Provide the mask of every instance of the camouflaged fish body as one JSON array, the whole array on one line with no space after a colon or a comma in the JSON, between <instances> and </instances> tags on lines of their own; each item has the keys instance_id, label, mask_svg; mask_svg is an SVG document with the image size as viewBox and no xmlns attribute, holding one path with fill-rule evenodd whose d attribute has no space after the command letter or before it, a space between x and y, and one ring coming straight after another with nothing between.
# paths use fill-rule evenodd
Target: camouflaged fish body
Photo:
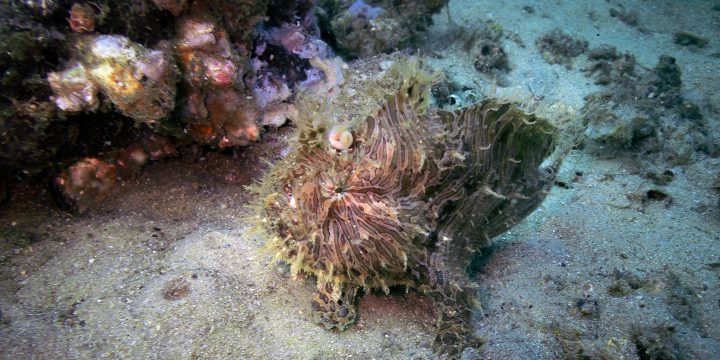
<instances>
[{"instance_id":1,"label":"camouflaged fish body","mask_svg":"<svg viewBox=\"0 0 720 360\"><path fill-rule=\"evenodd\" d=\"M332 142L334 123L318 120L325 112L314 110L305 117L314 124L300 124L294 151L266 178L260 214L269 239L267 245L277 258L290 263L293 273L306 273L317 277L319 291L311 302L316 319L327 328L345 329L356 317L355 298L358 288L387 290L392 286L402 285L420 290L433 298L438 310L437 350L451 356L458 356L465 347L478 345L470 326L475 290L464 271L475 252L490 243L490 239L524 218L540 204L552 182L561 158L557 153L558 129L547 120L524 112L512 102L489 100L455 111L423 110L429 83L404 81L397 92L380 99L373 114L342 123L342 142Z\"/></svg>"}]
</instances>

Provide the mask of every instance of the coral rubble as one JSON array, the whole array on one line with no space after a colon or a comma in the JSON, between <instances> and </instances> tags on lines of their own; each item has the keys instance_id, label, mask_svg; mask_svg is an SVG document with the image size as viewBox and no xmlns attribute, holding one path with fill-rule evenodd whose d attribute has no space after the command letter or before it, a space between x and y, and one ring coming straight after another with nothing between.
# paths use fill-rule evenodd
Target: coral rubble
<instances>
[{"instance_id":1,"label":"coral rubble","mask_svg":"<svg viewBox=\"0 0 720 360\"><path fill-rule=\"evenodd\" d=\"M161 44L161 49L151 50L131 41L124 36L110 35L86 35L79 38L75 46L78 50L78 60L67 69L60 72L51 72L48 76L48 81L55 95L54 100L61 110L72 112L96 109L98 104L96 91L100 91L124 114L138 121L153 125L159 120L167 116L174 107L176 89L175 80L177 72L170 50Z\"/></svg>"},{"instance_id":2,"label":"coral rubble","mask_svg":"<svg viewBox=\"0 0 720 360\"><path fill-rule=\"evenodd\" d=\"M340 53L351 58L368 56L380 53L389 53L395 50L415 46L419 39L422 31L427 25L432 23L431 16L447 4L447 0L434 0L368 1L322 0L319 4L323 11L324 16L320 21L334 40L336 47Z\"/></svg>"},{"instance_id":3,"label":"coral rubble","mask_svg":"<svg viewBox=\"0 0 720 360\"><path fill-rule=\"evenodd\" d=\"M586 137L596 143L607 145L615 149L633 149L647 155L656 154L660 156L648 156L647 159L663 159L675 164L687 163L697 151L713 154L718 148L710 139L708 122L703 116L704 108L682 97L682 72L680 66L675 58L665 55L660 56L656 66L650 69L640 67L636 72L635 57L629 53L619 54L615 48L603 44L589 52L588 57L592 64L586 71L586 75L595 77L597 84L608 86L607 88L586 98L585 111L587 115L588 126L585 132Z\"/></svg>"},{"instance_id":4,"label":"coral rubble","mask_svg":"<svg viewBox=\"0 0 720 360\"><path fill-rule=\"evenodd\" d=\"M138 173L144 164L151 160L156 160L175 155L176 151L169 139L153 134L146 136L139 141L119 150L106 154L102 158L94 157L88 157L80 160L61 172L57 177L53 179L51 189L59 203L66 209L81 213L98 204L113 193L117 182L130 179Z\"/></svg>"},{"instance_id":5,"label":"coral rubble","mask_svg":"<svg viewBox=\"0 0 720 360\"><path fill-rule=\"evenodd\" d=\"M636 61L634 56L629 53L618 54L617 49L606 44L602 44L597 48L591 50L588 55L588 59L594 64L588 68L584 70L588 76L594 76L596 80L595 83L601 85L607 85L612 83L621 84L628 84L635 80L634 73Z\"/></svg>"},{"instance_id":6,"label":"coral rubble","mask_svg":"<svg viewBox=\"0 0 720 360\"><path fill-rule=\"evenodd\" d=\"M490 21L470 33L459 26L459 37L462 41L463 46L463 50L474 54L475 61L474 66L477 71L488 74L495 74L498 72L506 71L510 69L508 58L502 44L502 39L505 34L501 26L495 22Z\"/></svg>"},{"instance_id":7,"label":"coral rubble","mask_svg":"<svg viewBox=\"0 0 720 360\"><path fill-rule=\"evenodd\" d=\"M558 29L556 29L542 36L535 41L539 51L547 62L553 64L560 64L568 68L572 68L573 59L583 53L588 49L588 41L581 39L575 39L570 35Z\"/></svg>"},{"instance_id":8,"label":"coral rubble","mask_svg":"<svg viewBox=\"0 0 720 360\"><path fill-rule=\"evenodd\" d=\"M175 41L178 51L183 74L184 94L182 116L187 124L188 133L197 142L211 144L222 147L238 145L246 145L259 138L259 129L256 121L257 111L253 102L247 99L243 89L242 78L244 72L243 57L231 48L228 33L221 25L208 14L196 12L179 20L178 35Z\"/></svg>"},{"instance_id":9,"label":"coral rubble","mask_svg":"<svg viewBox=\"0 0 720 360\"><path fill-rule=\"evenodd\" d=\"M291 103L298 92L306 92L321 96L332 96L334 88L343 82L343 72L346 66L319 37L312 1L302 0L285 2L281 11L269 9L265 1L155 1L157 8L171 13L175 26L173 35L158 42L155 49L150 49L121 34L99 34L94 31L112 8L99 5L73 5L68 22L70 29L66 50L69 54L65 69L48 73L46 81L53 93L52 99L62 116L72 117L91 112L106 115L114 109L135 121L137 126L146 126L163 135L181 139L185 143L197 143L217 148L247 146L261 137L261 126L279 126L295 116L296 110ZM265 12L270 15L263 24L256 27Z\"/></svg>"},{"instance_id":10,"label":"coral rubble","mask_svg":"<svg viewBox=\"0 0 720 360\"><path fill-rule=\"evenodd\" d=\"M474 65L477 70L483 73L492 73L497 70L508 70L508 60L505 51L499 43L488 40L482 40L479 45L480 49L476 58Z\"/></svg>"}]
</instances>

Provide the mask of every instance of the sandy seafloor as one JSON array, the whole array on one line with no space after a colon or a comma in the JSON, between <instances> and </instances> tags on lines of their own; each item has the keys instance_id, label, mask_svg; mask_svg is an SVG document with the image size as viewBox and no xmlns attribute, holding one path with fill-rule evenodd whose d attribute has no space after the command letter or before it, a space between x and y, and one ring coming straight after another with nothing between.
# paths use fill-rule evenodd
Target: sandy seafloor
<instances>
[{"instance_id":1,"label":"sandy seafloor","mask_svg":"<svg viewBox=\"0 0 720 360\"><path fill-rule=\"evenodd\" d=\"M42 186L19 187L0 211L0 359L88 359L107 358L168 359L430 359L434 319L430 302L416 292L386 295L370 293L361 298L359 323L342 333L324 331L308 318L313 282L290 279L285 268L272 264L261 250L263 239L248 232L246 204L249 196L242 188L266 168L256 160L261 156L272 158L283 147L283 132L268 135L264 143L231 155L185 151L182 157L148 166L141 177L125 184L101 207L79 217L56 210ZM476 275L482 307L474 321L475 332L488 342L476 351L466 351L464 358L521 359L595 358L600 359L720 359L720 212L713 184L720 170L720 159L697 153L690 164L653 163L653 169L671 170L677 175L669 185L658 186L644 177L649 164L631 152L572 150L558 176L567 186L555 186L537 211L498 239L487 252ZM447 10L435 16L424 51L430 65L446 70L448 78L481 93L491 87L488 79L474 70L472 60L452 38L453 26L472 27L491 19L525 43L503 40L512 69L498 82L508 89L531 89L533 93L580 109L585 96L600 89L575 66L572 70L544 62L534 45L536 37L556 27L590 41L590 49L604 42L635 55L641 67L652 69L662 53L674 56L682 69L683 95L703 104L705 121L717 130L720 105L720 12L712 10L713 1L451 1L449 25ZM681 29L712 39L704 49L692 49L672 44L672 34ZM610 7L638 12L639 27L631 27L608 15ZM655 188L670 194L672 201L634 201ZM532 15L521 8L532 5Z\"/></svg>"}]
</instances>

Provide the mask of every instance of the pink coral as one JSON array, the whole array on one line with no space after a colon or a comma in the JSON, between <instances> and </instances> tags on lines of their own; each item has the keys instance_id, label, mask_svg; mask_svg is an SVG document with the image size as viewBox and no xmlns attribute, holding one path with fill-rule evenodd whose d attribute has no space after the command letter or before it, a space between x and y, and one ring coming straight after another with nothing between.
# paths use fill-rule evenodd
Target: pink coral
<instances>
[{"instance_id":1,"label":"pink coral","mask_svg":"<svg viewBox=\"0 0 720 360\"><path fill-rule=\"evenodd\" d=\"M221 59L211 56L203 58L203 63L205 66L205 74L209 81L214 85L222 87L232 85L234 82L237 75L237 66L229 59Z\"/></svg>"}]
</instances>

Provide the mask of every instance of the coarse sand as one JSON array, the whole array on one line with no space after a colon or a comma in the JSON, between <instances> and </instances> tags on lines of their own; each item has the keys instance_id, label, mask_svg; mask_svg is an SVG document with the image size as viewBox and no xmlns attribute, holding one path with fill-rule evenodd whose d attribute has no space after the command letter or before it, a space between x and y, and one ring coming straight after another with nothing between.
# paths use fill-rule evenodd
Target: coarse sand
<instances>
[{"instance_id":1,"label":"coarse sand","mask_svg":"<svg viewBox=\"0 0 720 360\"><path fill-rule=\"evenodd\" d=\"M276 159L285 149L288 129L270 130L261 143L228 155L187 148L176 158L149 165L139 178L127 182L99 208L78 216L57 210L43 184L25 184L13 189L12 198L0 208L0 359L433 359L434 314L430 301L417 292L365 293L360 300L358 324L341 333L324 330L309 318L309 301L316 285L309 279L292 279L284 265L272 263L262 249L263 239L250 231L250 212L244 207L252 196L245 190L268 166L258 159ZM573 149L563 164L557 182L542 205L525 220L496 239L471 268L481 302L474 323L476 333L487 342L482 348L465 351L465 359L720 359L720 213L717 188L720 160L699 151L686 163L667 163L605 146ZM701 105L711 141L718 142L720 101L720 5L711 1L453 1L435 19L421 50L427 64L441 70L471 98L478 99L493 93L518 93L581 110L586 96L603 89L582 71L588 59L581 55L571 67L546 62L534 43L538 37L556 28L589 42L590 49L606 43L635 56L640 69L652 69L663 53L675 57L682 71L682 96ZM449 40L455 33L485 27L489 20L502 28L510 69L493 77L475 71L473 58L461 42ZM711 39L703 49L674 45L673 33L684 30ZM660 184L647 177L649 169L673 173L672 181ZM634 25L620 18L619 13L637 18Z\"/></svg>"}]
</instances>

